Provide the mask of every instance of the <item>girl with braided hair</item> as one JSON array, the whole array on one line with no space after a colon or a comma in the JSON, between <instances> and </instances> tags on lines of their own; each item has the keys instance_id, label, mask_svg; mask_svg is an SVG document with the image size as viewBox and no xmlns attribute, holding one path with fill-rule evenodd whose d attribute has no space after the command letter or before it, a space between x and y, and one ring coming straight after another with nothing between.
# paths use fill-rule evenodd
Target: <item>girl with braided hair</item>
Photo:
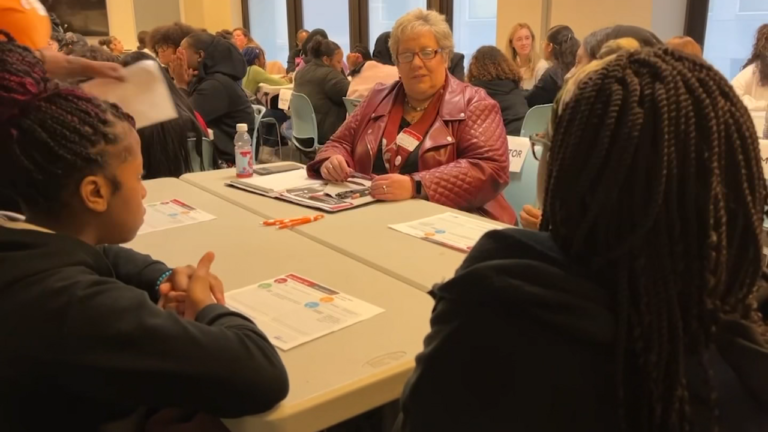
<instances>
[{"instance_id":1,"label":"girl with braided hair","mask_svg":"<svg viewBox=\"0 0 768 432\"><path fill-rule=\"evenodd\" d=\"M0 333L0 430L60 431L62 425L81 431L107 430L101 426L129 419L136 429L159 409L175 407L209 421L223 428L214 417L238 417L272 409L287 393L287 376L279 357L269 341L249 319L224 307L222 283L209 271L214 255L208 252L196 267L171 268L149 257L116 245L131 241L143 223L142 154L132 118L115 105L98 101L76 88L63 87L47 78L42 63L30 49L16 43L8 33L0 31L5 40L0 41L0 186L21 202L27 222L0 221L0 326L7 330Z\"/></svg>"},{"instance_id":2,"label":"girl with braided hair","mask_svg":"<svg viewBox=\"0 0 768 432\"><path fill-rule=\"evenodd\" d=\"M732 84L737 93L749 110L754 111L764 111L768 110L768 24L763 24L757 30L752 54L743 67L741 72L733 79Z\"/></svg>"},{"instance_id":3,"label":"girl with braided hair","mask_svg":"<svg viewBox=\"0 0 768 432\"><path fill-rule=\"evenodd\" d=\"M436 288L431 330L402 399L401 431L438 431L739 432L768 430L768 337L754 301L761 266L761 233L766 194L757 139L747 110L720 73L701 60L666 48L620 52L592 63L566 84L576 89L558 102L546 179L541 232L516 229L490 231L475 246L452 280Z\"/></svg>"}]
</instances>

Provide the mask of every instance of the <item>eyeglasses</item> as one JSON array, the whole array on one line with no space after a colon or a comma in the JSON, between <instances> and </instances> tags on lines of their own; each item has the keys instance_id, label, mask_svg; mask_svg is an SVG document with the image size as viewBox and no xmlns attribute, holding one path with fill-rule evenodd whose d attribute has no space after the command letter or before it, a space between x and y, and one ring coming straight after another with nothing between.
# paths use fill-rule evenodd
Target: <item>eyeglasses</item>
<instances>
[{"instance_id":1,"label":"eyeglasses","mask_svg":"<svg viewBox=\"0 0 768 432\"><path fill-rule=\"evenodd\" d=\"M531 146L531 151L535 160L539 161L539 156L536 151L536 147L539 146L542 148L543 152L548 152L551 147L551 144L550 140L549 135L546 131L545 133L532 135L529 138Z\"/></svg>"},{"instance_id":2,"label":"eyeglasses","mask_svg":"<svg viewBox=\"0 0 768 432\"><path fill-rule=\"evenodd\" d=\"M397 59L399 63L411 63L414 59L416 55L423 61L434 59L438 53L440 53L444 50L440 49L425 49L418 52L409 52L401 53L397 55Z\"/></svg>"}]
</instances>

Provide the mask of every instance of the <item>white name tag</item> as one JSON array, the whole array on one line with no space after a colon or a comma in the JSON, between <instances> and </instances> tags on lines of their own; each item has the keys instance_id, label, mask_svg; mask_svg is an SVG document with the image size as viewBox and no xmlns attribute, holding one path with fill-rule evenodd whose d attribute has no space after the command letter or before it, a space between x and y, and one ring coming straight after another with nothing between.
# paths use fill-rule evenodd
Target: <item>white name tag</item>
<instances>
[{"instance_id":1,"label":"white name tag","mask_svg":"<svg viewBox=\"0 0 768 432\"><path fill-rule=\"evenodd\" d=\"M288 89L281 89L279 95L278 104L278 108L284 110L288 110L290 106L290 101L292 93L292 90Z\"/></svg>"},{"instance_id":2,"label":"white name tag","mask_svg":"<svg viewBox=\"0 0 768 432\"><path fill-rule=\"evenodd\" d=\"M530 142L529 138L507 136L509 159L510 163L509 166L509 172L517 173L521 171L528 152L530 148Z\"/></svg>"},{"instance_id":3,"label":"white name tag","mask_svg":"<svg viewBox=\"0 0 768 432\"><path fill-rule=\"evenodd\" d=\"M405 129L396 137L396 144L412 152L416 147L421 142L422 138L421 136L409 129Z\"/></svg>"}]
</instances>

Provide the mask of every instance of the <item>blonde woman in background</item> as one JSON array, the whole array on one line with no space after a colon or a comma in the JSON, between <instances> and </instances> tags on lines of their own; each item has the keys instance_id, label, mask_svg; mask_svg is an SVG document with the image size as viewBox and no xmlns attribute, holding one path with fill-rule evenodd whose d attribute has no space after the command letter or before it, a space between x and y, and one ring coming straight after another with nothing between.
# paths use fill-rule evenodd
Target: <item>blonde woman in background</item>
<instances>
[{"instance_id":1,"label":"blonde woman in background","mask_svg":"<svg viewBox=\"0 0 768 432\"><path fill-rule=\"evenodd\" d=\"M521 87L525 90L531 90L544 73L549 67L548 62L540 57L536 44L536 37L530 25L523 23L518 23L512 27L508 39L508 43L506 53L513 61L520 71L522 76Z\"/></svg>"}]
</instances>

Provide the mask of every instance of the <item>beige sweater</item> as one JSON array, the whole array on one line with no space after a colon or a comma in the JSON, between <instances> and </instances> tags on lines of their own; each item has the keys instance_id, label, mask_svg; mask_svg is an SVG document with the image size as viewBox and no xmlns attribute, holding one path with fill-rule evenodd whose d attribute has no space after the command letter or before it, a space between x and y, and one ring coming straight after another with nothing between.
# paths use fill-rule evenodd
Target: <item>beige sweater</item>
<instances>
[{"instance_id":1,"label":"beige sweater","mask_svg":"<svg viewBox=\"0 0 768 432\"><path fill-rule=\"evenodd\" d=\"M366 98L368 94L376 84L380 83L389 84L399 79L399 75L396 66L384 65L374 61L368 61L363 67L359 74L351 78L350 86L347 95L348 98L357 99L361 100Z\"/></svg>"}]
</instances>

